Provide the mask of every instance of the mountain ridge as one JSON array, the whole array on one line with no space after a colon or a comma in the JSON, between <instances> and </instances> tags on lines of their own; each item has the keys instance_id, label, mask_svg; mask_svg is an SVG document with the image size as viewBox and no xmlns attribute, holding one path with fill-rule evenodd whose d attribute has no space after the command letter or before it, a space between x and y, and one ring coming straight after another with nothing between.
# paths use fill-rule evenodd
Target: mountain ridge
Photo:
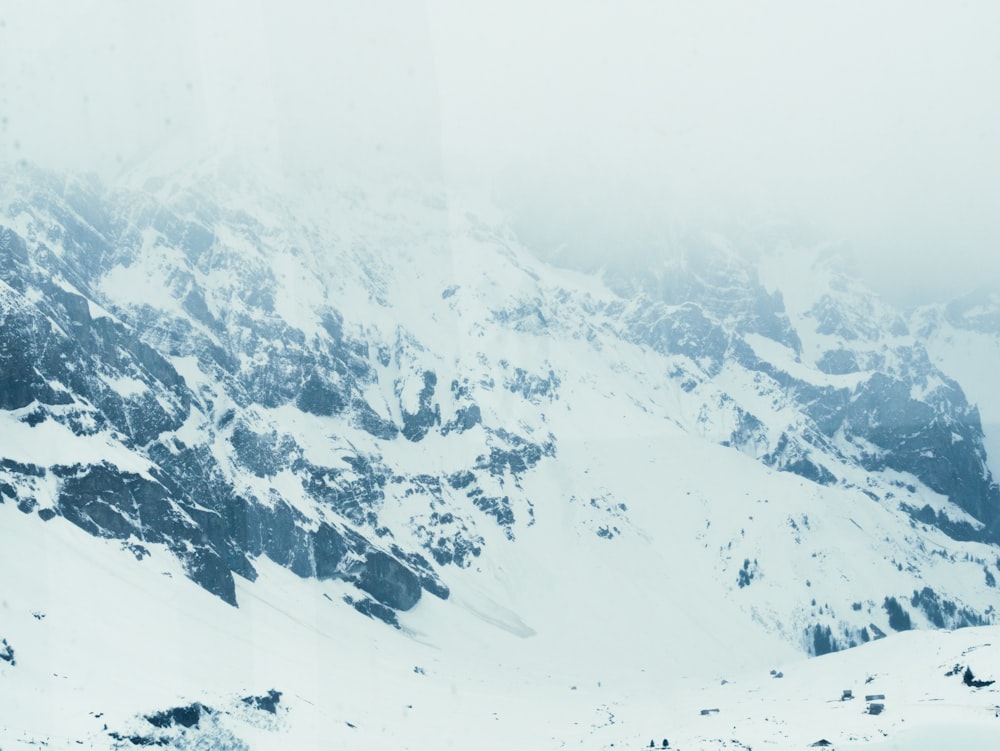
<instances>
[{"instance_id":1,"label":"mountain ridge","mask_svg":"<svg viewBox=\"0 0 1000 751\"><path fill-rule=\"evenodd\" d=\"M759 562L768 546L762 529L744 546L745 526L719 535L720 550L744 548L714 574L740 592L759 592L761 581L774 576L776 588L749 609L768 612L786 638L812 652L847 646L891 629L882 598L909 598L929 626L991 622L991 551L998 539L1000 498L987 464L978 412L913 337L905 320L847 278L828 278L819 297L784 308L795 283L761 282L760 272L724 247L705 250L651 273L619 268L610 285L596 275L549 265L525 249L504 225L459 211L421 190L397 190L381 197L355 190L313 197L323 211L296 209L267 188L254 194L253 183L161 183L152 193L26 170L5 194L2 238L6 416L17 441L45 430L74 446L103 441L117 465L86 452L31 463L29 454L5 448L4 493L28 512L62 516L92 534L120 539L142 556L150 543L164 544L185 563L191 579L235 605L234 574L252 581L262 555L302 576L343 579L359 589L351 605L393 624L426 593L449 597L449 567L479 568L498 546L515 545L558 503L583 503L592 513L583 526L614 545L630 527L634 493L653 502L648 489L634 490L590 447L616 419L653 443L641 452L656 461L655 443L668 435L708 441L750 456L761 470L745 470L747 486L767 488L766 467L804 479L806 493L880 505L893 540L890 557L913 581L870 596L862 617L840 589L832 613L788 602L789 574ZM938 529L944 557L973 557L977 573L955 582L940 572L925 603L921 570L935 559L919 535ZM566 449L581 439L599 477L566 480ZM799 539L806 513L787 513L786 527ZM705 516L710 525L727 506L708 498Z\"/></svg>"}]
</instances>

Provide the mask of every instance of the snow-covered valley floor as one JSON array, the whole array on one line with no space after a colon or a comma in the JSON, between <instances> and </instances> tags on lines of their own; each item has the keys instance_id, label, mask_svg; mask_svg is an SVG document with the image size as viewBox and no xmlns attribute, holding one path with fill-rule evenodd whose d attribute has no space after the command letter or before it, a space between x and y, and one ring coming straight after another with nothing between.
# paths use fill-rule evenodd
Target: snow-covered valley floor
<instances>
[{"instance_id":1,"label":"snow-covered valley floor","mask_svg":"<svg viewBox=\"0 0 1000 751\"><path fill-rule=\"evenodd\" d=\"M979 681L1000 677L1000 628L907 632L822 658L775 661L766 643L725 644L716 653L668 618L633 624L636 633L662 635L662 653L631 650L626 633L614 661L586 652L587 640L567 634L565 649L536 647L540 636L518 626L518 616L483 594L478 601L425 598L396 631L339 605L347 584L301 580L282 568L262 563L259 581L239 583L240 608L232 608L187 580L171 556L156 551L139 562L117 542L95 541L60 518L45 523L0 504L0 545L9 564L0 568L0 634L13 650L13 662L0 661L0 748L128 748L157 742L174 748L327 749L558 749L637 749L668 740L671 749L804 748L824 738L839 749L995 749L1000 738L1000 691L996 685L973 688L962 682L967 666ZM198 705L196 722L189 726L162 712ZM884 694L882 714L868 714L865 695ZM742 667L730 673L723 668L727 654L742 654ZM259 708L271 691L282 692L273 710ZM851 689L854 699L841 701L842 691ZM581 633L600 629L591 622Z\"/></svg>"}]
</instances>

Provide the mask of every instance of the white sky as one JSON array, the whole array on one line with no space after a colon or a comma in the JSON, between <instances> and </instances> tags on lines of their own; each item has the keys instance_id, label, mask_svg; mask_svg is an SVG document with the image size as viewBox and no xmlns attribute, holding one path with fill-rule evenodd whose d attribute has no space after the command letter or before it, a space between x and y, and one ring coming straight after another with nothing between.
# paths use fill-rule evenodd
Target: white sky
<instances>
[{"instance_id":1,"label":"white sky","mask_svg":"<svg viewBox=\"0 0 1000 751\"><path fill-rule=\"evenodd\" d=\"M166 166L227 143L288 171L346 168L372 179L399 171L443 177L459 189L491 191L518 210L562 218L551 232L626 236L636 217L706 226L777 219L810 226L854 249L885 291L901 300L940 284L953 291L970 282L1000 283L1000 3L879 0L826 3L791 0L737 2L539 0L386 2L352 0L52 1L6 0L0 11L0 157L94 169L109 177L152 153Z\"/></svg>"}]
</instances>

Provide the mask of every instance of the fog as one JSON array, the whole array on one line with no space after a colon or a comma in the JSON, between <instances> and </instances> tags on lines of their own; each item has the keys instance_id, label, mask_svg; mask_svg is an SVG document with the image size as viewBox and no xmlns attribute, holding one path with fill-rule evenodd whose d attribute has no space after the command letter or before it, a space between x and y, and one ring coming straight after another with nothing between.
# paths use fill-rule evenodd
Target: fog
<instances>
[{"instance_id":1,"label":"fog","mask_svg":"<svg viewBox=\"0 0 1000 751\"><path fill-rule=\"evenodd\" d=\"M315 170L369 182L407 175L443 181L454 191L487 195L508 209L528 241L584 254L617 254L677 235L677 228L754 232L780 225L841 246L858 257L860 270L889 298L908 303L957 293L967 287L1000 281L1000 4L993 2L704 2L531 2L473 3L454 0L415 2L297 1L8 2L0 10L0 159L95 171L111 181L143 164L167 168L220 151L241 153L295 179Z\"/></svg>"}]
</instances>

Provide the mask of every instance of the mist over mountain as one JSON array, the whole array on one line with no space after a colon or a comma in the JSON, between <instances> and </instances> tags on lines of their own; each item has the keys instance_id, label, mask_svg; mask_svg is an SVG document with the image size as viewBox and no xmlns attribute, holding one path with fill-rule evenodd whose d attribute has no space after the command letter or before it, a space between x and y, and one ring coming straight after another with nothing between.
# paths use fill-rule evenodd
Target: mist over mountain
<instances>
[{"instance_id":1,"label":"mist over mountain","mask_svg":"<svg viewBox=\"0 0 1000 751\"><path fill-rule=\"evenodd\" d=\"M671 226L718 232L721 225L752 227L780 222L845 246L855 255L867 282L899 305L942 302L984 284L1000 284L996 247L1000 164L998 78L995 44L1000 15L994 3L882 2L807 9L790 0L773 0L751 7L725 0L702 6L635 1L620 8L598 3L505 3L502 8L469 8L452 0L366 5L298 0L291 9L273 2L133 3L84 1L55 15L33 2L7 3L0 19L0 158L91 171L111 182L152 159L164 172L232 148L302 188L314 172L372 184L414 174L530 218L547 217L553 243L579 248L597 233L608 257Z\"/></svg>"}]
</instances>

